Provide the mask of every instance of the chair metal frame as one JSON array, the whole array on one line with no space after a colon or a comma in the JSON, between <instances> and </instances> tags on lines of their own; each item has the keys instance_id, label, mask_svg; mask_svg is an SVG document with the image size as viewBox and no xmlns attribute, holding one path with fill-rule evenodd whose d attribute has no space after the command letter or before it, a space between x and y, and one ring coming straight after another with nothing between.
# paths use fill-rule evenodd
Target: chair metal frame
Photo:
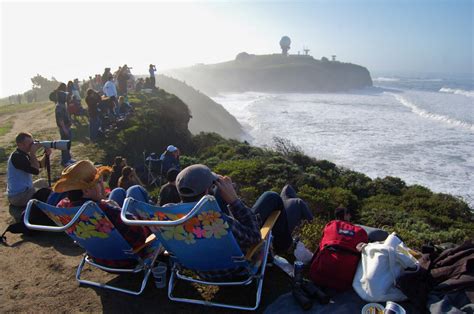
<instances>
[{"instance_id":1,"label":"chair metal frame","mask_svg":"<svg viewBox=\"0 0 474 314\"><path fill-rule=\"evenodd\" d=\"M196 279L182 274L180 271L179 259L175 258L171 271L168 287L168 298L173 301L210 306L241 310L247 310L252 311L257 309L260 303L266 264L272 238L271 230L264 241L264 255L260 270L253 274L249 272L249 277L241 281L224 281L215 282ZM220 303L202 300L177 297L173 295L173 291L178 279L181 280L205 285L226 286L249 285L255 280L257 284L255 305L251 306L246 306ZM186 215L178 219L169 221L157 220L131 220L126 217L127 212L134 203L139 201L132 198L126 198L122 207L121 218L125 224L159 227L163 227L176 226L184 223L196 215L203 206L208 202L216 200L212 195L205 195ZM246 256L234 257L235 260L246 261ZM162 245L166 248L166 242ZM174 253L169 252L171 256Z\"/></svg>"},{"instance_id":2,"label":"chair metal frame","mask_svg":"<svg viewBox=\"0 0 474 314\"><path fill-rule=\"evenodd\" d=\"M95 263L91 258L86 251L76 271L76 279L79 283L96 287L103 288L136 296L141 294L144 291L154 263L162 248L161 244L156 250L151 257L150 262L146 262L142 259L138 257L138 265L134 268L111 268ZM107 272L118 273L138 273L142 271L144 272L143 279L138 290L132 290L93 281L81 279L82 272L86 264L97 268ZM24 219L24 224L30 229L41 231L60 232L64 232L75 224L79 219L82 214L88 207L97 206L96 202L90 201L83 204L78 210L70 222L63 226L46 226L33 224L29 222L29 218L32 208L32 206L41 203L40 201L33 199L28 202L25 212ZM48 204L42 203L48 206L55 207ZM131 248L129 252L133 252Z\"/></svg>"}]
</instances>

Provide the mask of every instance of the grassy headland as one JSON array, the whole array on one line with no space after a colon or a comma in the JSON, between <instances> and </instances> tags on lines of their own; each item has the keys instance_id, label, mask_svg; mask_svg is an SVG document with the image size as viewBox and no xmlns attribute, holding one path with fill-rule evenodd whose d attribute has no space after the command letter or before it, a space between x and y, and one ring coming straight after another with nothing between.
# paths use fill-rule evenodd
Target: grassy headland
<instances>
[{"instance_id":1,"label":"grassy headland","mask_svg":"<svg viewBox=\"0 0 474 314\"><path fill-rule=\"evenodd\" d=\"M209 95L221 92L244 92L248 91L267 92L295 92L300 93L344 91L372 86L372 81L369 71L364 66L336 61L330 61L326 58L318 60L308 55L293 55L285 56L280 54L262 55L254 55L243 52L238 54L235 60L209 65L200 64L190 67L171 70L165 73L185 82Z\"/></svg>"}]
</instances>

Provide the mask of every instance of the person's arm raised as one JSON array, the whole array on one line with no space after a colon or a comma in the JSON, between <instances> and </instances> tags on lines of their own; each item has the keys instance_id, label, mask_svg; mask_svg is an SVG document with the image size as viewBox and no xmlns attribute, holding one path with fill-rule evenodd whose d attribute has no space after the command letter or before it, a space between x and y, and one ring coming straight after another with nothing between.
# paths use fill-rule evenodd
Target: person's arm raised
<instances>
[{"instance_id":1,"label":"person's arm raised","mask_svg":"<svg viewBox=\"0 0 474 314\"><path fill-rule=\"evenodd\" d=\"M238 198L237 194L234 188L231 178L227 176L220 176L219 174L218 179L215 183L219 189L220 195L227 204L231 204L235 202Z\"/></svg>"},{"instance_id":2,"label":"person's arm raised","mask_svg":"<svg viewBox=\"0 0 474 314\"><path fill-rule=\"evenodd\" d=\"M40 167L40 163L37 158L36 155L37 150L43 146L41 144L36 142L31 145L30 152L29 151L30 159L30 164L31 166L39 171Z\"/></svg>"}]
</instances>

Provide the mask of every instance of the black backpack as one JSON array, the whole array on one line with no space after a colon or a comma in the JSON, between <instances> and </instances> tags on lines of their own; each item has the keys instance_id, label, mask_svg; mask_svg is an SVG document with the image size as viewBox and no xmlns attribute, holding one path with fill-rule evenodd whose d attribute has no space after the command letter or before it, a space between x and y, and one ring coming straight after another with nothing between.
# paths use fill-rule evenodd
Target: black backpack
<instances>
[{"instance_id":1,"label":"black backpack","mask_svg":"<svg viewBox=\"0 0 474 314\"><path fill-rule=\"evenodd\" d=\"M57 102L57 91L56 90L52 91L49 95L49 100L55 103Z\"/></svg>"}]
</instances>

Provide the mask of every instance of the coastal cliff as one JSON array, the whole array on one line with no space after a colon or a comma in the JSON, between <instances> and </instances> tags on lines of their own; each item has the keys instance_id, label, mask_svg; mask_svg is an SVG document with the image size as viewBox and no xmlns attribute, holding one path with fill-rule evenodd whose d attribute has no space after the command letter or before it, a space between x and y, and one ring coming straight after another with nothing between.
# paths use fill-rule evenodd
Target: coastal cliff
<instances>
[{"instance_id":1,"label":"coastal cliff","mask_svg":"<svg viewBox=\"0 0 474 314\"><path fill-rule=\"evenodd\" d=\"M189 123L189 129L193 134L197 134L201 132L214 132L219 134L225 138L232 139L240 139L244 137L244 132L239 122L221 105L215 102L209 97L183 82L164 75L158 75L156 78L157 85L168 92L173 94L180 98L189 107L192 117Z\"/></svg>"},{"instance_id":2,"label":"coastal cliff","mask_svg":"<svg viewBox=\"0 0 474 314\"><path fill-rule=\"evenodd\" d=\"M372 81L369 71L364 67L359 65L329 60L325 58L318 60L308 55L295 55L285 56L280 54L264 55L253 55L243 52L238 54L235 60L216 64L205 65L201 64L190 67L172 70L166 73L208 94L215 94L221 92L244 92L248 91L267 92L339 92L372 86Z\"/></svg>"}]
</instances>

